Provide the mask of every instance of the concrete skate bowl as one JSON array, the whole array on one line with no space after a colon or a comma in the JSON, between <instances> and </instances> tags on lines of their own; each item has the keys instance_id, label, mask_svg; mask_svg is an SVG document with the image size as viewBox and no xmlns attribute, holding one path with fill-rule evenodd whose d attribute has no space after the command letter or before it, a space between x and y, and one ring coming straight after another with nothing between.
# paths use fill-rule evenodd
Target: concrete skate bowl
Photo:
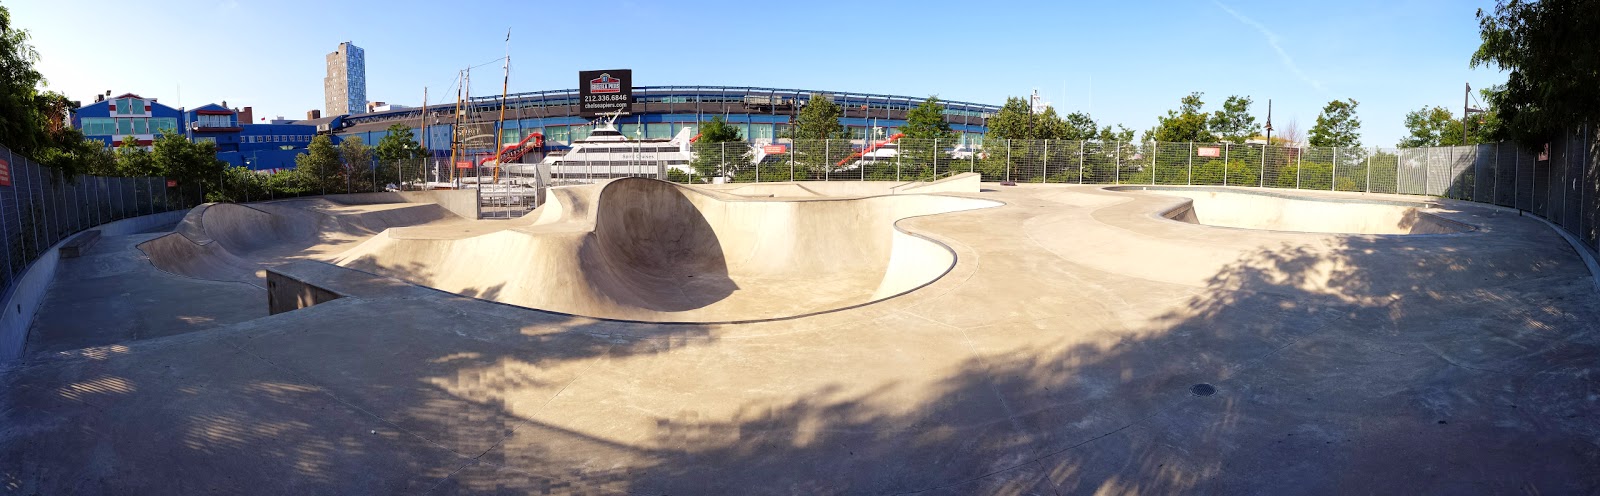
<instances>
[{"instance_id":1,"label":"concrete skate bowl","mask_svg":"<svg viewBox=\"0 0 1600 496\"><path fill-rule=\"evenodd\" d=\"M1314 196L1267 190L1196 187L1122 186L1106 188L1115 191L1143 191L1190 200L1158 213L1162 217L1181 222L1227 228L1293 232L1380 235L1454 234L1476 230L1474 226L1440 217L1427 211L1439 208L1436 203L1390 199L1350 198L1335 196Z\"/></svg>"},{"instance_id":2,"label":"concrete skate bowl","mask_svg":"<svg viewBox=\"0 0 1600 496\"><path fill-rule=\"evenodd\" d=\"M322 199L303 199L244 205L225 203L203 204L192 209L171 233L137 245L157 268L177 275L208 280L240 282L264 287L264 267L299 259L327 259L390 227L435 223L456 217L436 204L345 205Z\"/></svg>"},{"instance_id":3,"label":"concrete skate bowl","mask_svg":"<svg viewBox=\"0 0 1600 496\"><path fill-rule=\"evenodd\" d=\"M335 263L459 294L541 310L616 320L683 323L747 322L803 316L862 305L903 294L935 281L955 265L955 253L944 245L903 230L895 223L906 218L998 206L999 202L950 196L896 195L848 199L752 199L647 179L627 178L602 184L551 189L550 202L526 216L524 226L460 237L425 227L388 230L339 257Z\"/></svg>"}]
</instances>

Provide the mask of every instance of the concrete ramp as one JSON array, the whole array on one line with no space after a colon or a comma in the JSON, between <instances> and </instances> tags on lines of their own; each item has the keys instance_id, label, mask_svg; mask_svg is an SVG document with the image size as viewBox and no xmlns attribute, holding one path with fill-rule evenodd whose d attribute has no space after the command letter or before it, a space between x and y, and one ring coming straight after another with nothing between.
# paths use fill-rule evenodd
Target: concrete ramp
<instances>
[{"instance_id":1,"label":"concrete ramp","mask_svg":"<svg viewBox=\"0 0 1600 496\"><path fill-rule=\"evenodd\" d=\"M189 212L171 233L137 245L157 268L174 274L206 280L241 282L264 287L262 267L299 259L326 259L390 227L423 224L445 224L462 220L435 204L400 203L394 204L344 205L320 199L298 199L245 205L214 203L197 206Z\"/></svg>"},{"instance_id":2,"label":"concrete ramp","mask_svg":"<svg viewBox=\"0 0 1600 496\"><path fill-rule=\"evenodd\" d=\"M1420 201L1412 201L1323 196L1277 191L1225 189L1221 188L1141 187L1107 188L1120 191L1145 190L1158 194L1189 199L1190 202L1160 213L1164 217L1183 222L1222 227L1263 230L1320 233L1395 235L1420 234L1447 234L1471 231L1473 226L1445 219L1427 212L1434 205Z\"/></svg>"},{"instance_id":3,"label":"concrete ramp","mask_svg":"<svg viewBox=\"0 0 1600 496\"><path fill-rule=\"evenodd\" d=\"M433 228L390 229L335 259L335 263L465 295L539 309L597 317L658 322L729 322L790 317L854 306L901 294L936 280L954 264L954 256L946 247L897 229L895 222L910 217L997 206L993 201L933 195L896 195L849 199L760 200L715 193L649 179L627 178L596 185L552 189L549 201L520 226L470 237L442 236Z\"/></svg>"}]
</instances>

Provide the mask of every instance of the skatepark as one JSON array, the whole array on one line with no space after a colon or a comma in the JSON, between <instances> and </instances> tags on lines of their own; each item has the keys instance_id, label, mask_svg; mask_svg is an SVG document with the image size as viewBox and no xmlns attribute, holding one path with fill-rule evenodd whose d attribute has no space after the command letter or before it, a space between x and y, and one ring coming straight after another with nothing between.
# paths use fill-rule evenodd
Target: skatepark
<instances>
[{"instance_id":1,"label":"skatepark","mask_svg":"<svg viewBox=\"0 0 1600 496\"><path fill-rule=\"evenodd\" d=\"M1250 188L987 183L968 172L936 181L803 182L688 186L635 177L550 189L544 205L515 220L478 220L457 207L460 191L343 195L197 207L145 232L106 236L79 258L63 259L30 331L24 358L0 367L0 487L21 494L257 492L298 494L621 493L947 494L1588 493L1600 489L1600 389L1593 377L1600 341L1593 261L1543 221L1513 209L1435 197Z\"/></svg>"}]
</instances>

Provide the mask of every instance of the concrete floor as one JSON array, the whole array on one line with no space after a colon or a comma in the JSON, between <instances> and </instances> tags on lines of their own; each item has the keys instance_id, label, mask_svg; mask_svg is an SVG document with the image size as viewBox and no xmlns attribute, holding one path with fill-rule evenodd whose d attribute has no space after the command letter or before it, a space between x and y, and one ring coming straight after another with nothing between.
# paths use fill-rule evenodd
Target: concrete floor
<instances>
[{"instance_id":1,"label":"concrete floor","mask_svg":"<svg viewBox=\"0 0 1600 496\"><path fill-rule=\"evenodd\" d=\"M0 371L0 489L23 494L113 493L410 494L509 493L780 494L1345 494L1590 494L1600 491L1600 308L1590 275L1576 253L1547 226L1512 212L1447 201L1441 216L1480 228L1456 235L1352 236L1238 230L1178 223L1153 215L1181 200L1153 194L1059 185L987 186L974 197L1002 200L1007 206L911 219L900 226L948 244L959 258L951 273L918 291L867 306L798 319L739 325L669 325L614 322L557 315L476 300L309 261L284 267L354 295L302 310L266 317L219 317L214 328L159 337L107 331L93 347L35 354ZM183 315L194 303L233 297L163 289L174 282L129 271L151 291L139 307L146 316ZM95 312L52 296L42 321ZM1214 396L1190 393L1198 382L1216 386Z\"/></svg>"}]
</instances>

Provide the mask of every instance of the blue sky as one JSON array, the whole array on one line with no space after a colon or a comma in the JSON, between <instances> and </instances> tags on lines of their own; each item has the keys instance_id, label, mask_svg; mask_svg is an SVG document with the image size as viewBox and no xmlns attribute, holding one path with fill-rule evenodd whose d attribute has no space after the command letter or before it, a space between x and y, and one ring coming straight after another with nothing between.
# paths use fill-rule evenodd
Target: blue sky
<instances>
[{"instance_id":1,"label":"blue sky","mask_svg":"<svg viewBox=\"0 0 1600 496\"><path fill-rule=\"evenodd\" d=\"M1037 90L1061 111L1087 111L1100 123L1120 123L1143 132L1190 91L1203 91L1210 111L1232 94L1254 97L1254 112L1264 119L1268 97L1274 101L1274 124L1281 130L1293 119L1304 133L1328 100L1352 98L1359 102L1364 145L1393 146L1404 133L1403 113L1425 105L1445 105L1459 113L1464 82L1476 88L1504 82L1502 72L1467 67L1478 40L1475 10L1492 7L1492 1L1401 0L1325 2L1246 1L1086 2L804 2L791 8L756 2L546 1L359 2L223 0L156 2L1 0L12 12L14 25L30 31L50 88L89 102L97 92L136 93L174 105L193 106L226 100L230 106L253 106L258 116L300 117L321 105L325 55L346 39L366 50L369 100L418 105L426 85L437 102L459 70L502 57L506 28L512 28L512 92L573 87L579 69L632 68L639 85L697 84L766 86L926 96L994 104ZM498 63L474 71L474 94L499 92Z\"/></svg>"}]
</instances>

